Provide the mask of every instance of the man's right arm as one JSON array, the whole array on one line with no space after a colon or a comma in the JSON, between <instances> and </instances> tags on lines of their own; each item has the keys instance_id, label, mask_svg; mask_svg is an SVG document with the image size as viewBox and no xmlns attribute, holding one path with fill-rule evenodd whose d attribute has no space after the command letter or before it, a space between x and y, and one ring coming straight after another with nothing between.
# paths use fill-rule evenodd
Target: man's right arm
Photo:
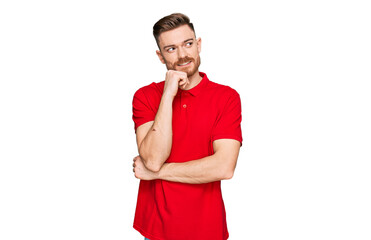
<instances>
[{"instance_id":1,"label":"man's right arm","mask_svg":"<svg viewBox=\"0 0 371 240\"><path fill-rule=\"evenodd\" d=\"M168 157L169 157L172 145L172 99L163 95L160 103L159 108L154 121L148 122L138 127L136 132L137 142L139 154L142 157L144 165L151 171L159 171L161 167Z\"/></svg>"},{"instance_id":2,"label":"man's right arm","mask_svg":"<svg viewBox=\"0 0 371 240\"><path fill-rule=\"evenodd\" d=\"M136 133L137 143L139 154L141 157L145 166L150 170L154 172L159 171L164 163L170 155L172 144L172 108L173 100L179 87L184 88L188 83L188 79L186 74L182 72L172 71L168 71L166 75L164 90L157 113L154 120L146 123L138 127Z\"/></svg>"}]
</instances>

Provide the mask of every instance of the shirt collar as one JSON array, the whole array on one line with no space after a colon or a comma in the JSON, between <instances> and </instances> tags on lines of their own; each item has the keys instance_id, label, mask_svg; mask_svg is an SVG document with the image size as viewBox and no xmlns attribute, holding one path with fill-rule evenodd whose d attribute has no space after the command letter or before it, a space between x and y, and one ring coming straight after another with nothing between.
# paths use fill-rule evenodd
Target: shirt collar
<instances>
[{"instance_id":1,"label":"shirt collar","mask_svg":"<svg viewBox=\"0 0 371 240\"><path fill-rule=\"evenodd\" d=\"M209 80L206 74L202 72L199 72L199 74L202 78L200 82L194 87L188 90L180 90L177 95L181 93L182 92L187 92L191 94L192 96L196 96L200 94L201 93L203 88L206 86L209 81Z\"/></svg>"}]
</instances>

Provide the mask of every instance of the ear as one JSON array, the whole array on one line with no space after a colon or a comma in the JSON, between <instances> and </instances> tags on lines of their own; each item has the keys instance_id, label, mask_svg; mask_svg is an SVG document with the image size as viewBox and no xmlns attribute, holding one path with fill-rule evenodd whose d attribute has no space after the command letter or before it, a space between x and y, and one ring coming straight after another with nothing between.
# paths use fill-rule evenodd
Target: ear
<instances>
[{"instance_id":1,"label":"ear","mask_svg":"<svg viewBox=\"0 0 371 240\"><path fill-rule=\"evenodd\" d=\"M201 51L201 38L200 37L196 40L197 43L197 45L198 53L202 52Z\"/></svg>"},{"instance_id":2,"label":"ear","mask_svg":"<svg viewBox=\"0 0 371 240\"><path fill-rule=\"evenodd\" d=\"M158 50L156 50L156 53L159 58L160 61L164 64L165 64L165 61L163 57L161 52Z\"/></svg>"}]
</instances>

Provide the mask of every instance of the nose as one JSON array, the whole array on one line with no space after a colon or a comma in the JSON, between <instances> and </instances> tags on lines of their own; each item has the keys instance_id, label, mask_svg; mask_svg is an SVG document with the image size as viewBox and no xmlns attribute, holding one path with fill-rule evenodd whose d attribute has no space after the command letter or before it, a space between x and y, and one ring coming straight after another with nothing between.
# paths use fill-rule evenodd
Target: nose
<instances>
[{"instance_id":1,"label":"nose","mask_svg":"<svg viewBox=\"0 0 371 240\"><path fill-rule=\"evenodd\" d=\"M183 47L179 47L178 50L178 58L180 59L186 57L187 54L186 53L185 49Z\"/></svg>"}]
</instances>

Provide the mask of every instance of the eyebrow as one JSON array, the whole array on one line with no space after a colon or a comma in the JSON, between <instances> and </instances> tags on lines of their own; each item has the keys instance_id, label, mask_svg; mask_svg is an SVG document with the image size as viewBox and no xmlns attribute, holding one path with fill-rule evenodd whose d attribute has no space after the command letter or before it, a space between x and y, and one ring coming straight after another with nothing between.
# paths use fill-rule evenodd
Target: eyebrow
<instances>
[{"instance_id":1,"label":"eyebrow","mask_svg":"<svg viewBox=\"0 0 371 240\"><path fill-rule=\"evenodd\" d=\"M165 46L162 48L164 49L175 46L176 45L173 44ZM191 40L195 40L192 38L190 38L186 40L182 43L185 43Z\"/></svg>"}]
</instances>

